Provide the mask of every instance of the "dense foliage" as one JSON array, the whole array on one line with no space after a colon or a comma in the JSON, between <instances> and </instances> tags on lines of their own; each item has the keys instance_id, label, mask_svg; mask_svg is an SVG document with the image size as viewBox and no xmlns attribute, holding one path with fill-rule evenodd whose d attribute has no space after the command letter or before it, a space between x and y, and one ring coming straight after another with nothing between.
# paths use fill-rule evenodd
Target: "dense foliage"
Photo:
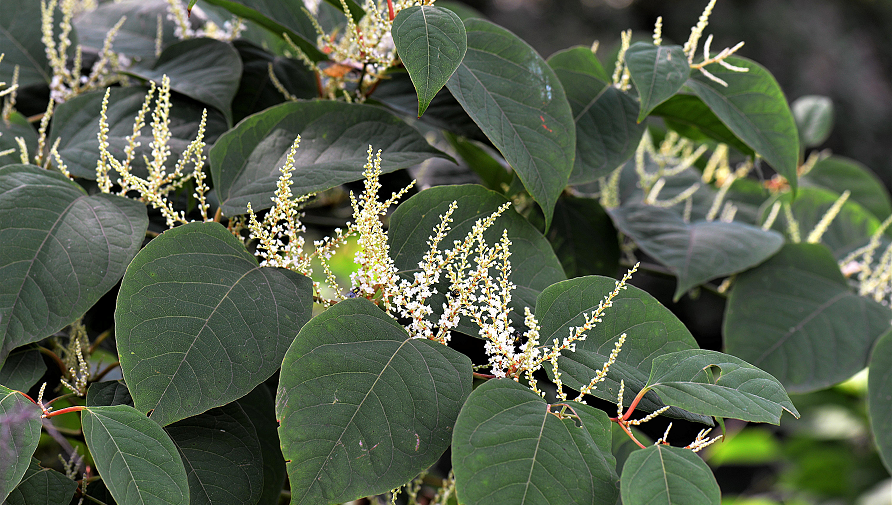
<instances>
[{"instance_id":1,"label":"dense foliage","mask_svg":"<svg viewBox=\"0 0 892 505\"><path fill-rule=\"evenodd\" d=\"M705 31L716 1L712 0L682 46L662 40L660 18L651 38L624 32L610 57L592 47L572 47L544 59L518 37L459 5L404 1L327 1L306 9L301 1L207 0L41 1L41 10L14 0L0 0L0 94L4 102L0 129L0 496L5 503L336 504L364 498L410 504L719 504L723 497L714 473L698 453L748 423L780 424L783 412L801 417L789 394L828 390L866 368L873 450L892 468L892 343L890 315L892 200L874 175L854 161L817 150L832 128L832 103L808 96L790 106L769 70L740 55L742 44L715 52ZM680 318L636 283L639 275L674 278L673 302L686 301L722 320L722 351L703 347ZM646 426L665 417L701 432L682 442L667 427L659 439ZM720 312L707 298L726 298Z\"/></svg>"}]
</instances>

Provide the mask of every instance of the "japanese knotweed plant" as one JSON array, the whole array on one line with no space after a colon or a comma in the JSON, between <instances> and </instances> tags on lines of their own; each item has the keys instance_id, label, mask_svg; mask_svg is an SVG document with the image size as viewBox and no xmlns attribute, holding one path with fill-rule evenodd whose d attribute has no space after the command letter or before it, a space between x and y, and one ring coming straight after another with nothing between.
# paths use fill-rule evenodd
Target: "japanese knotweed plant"
<instances>
[{"instance_id":1,"label":"japanese knotweed plant","mask_svg":"<svg viewBox=\"0 0 892 505\"><path fill-rule=\"evenodd\" d=\"M838 156L808 150L822 143L830 107L818 98L796 103L795 116L769 70L740 55L742 43L714 53L706 29L716 3L711 0L683 45L664 40L662 17L646 42L621 34L617 59L603 66L595 45L560 51L545 60L514 34L488 21L460 16L431 2L222 2L182 2L173 0L108 2L48 1L29 11L14 0L0 0L0 11L17 20L14 31L0 17L0 96L4 101L0 150L0 497L10 503L322 504L355 502L501 504L721 503L721 487L699 451L724 438L724 420L779 424L783 410L799 416L786 391L809 392L833 386L864 368L889 368L890 197L866 169ZM722 300L722 351L702 348L681 319L637 284L661 276L676 279L674 298L709 312ZM889 381L872 373L868 389L876 449L889 462ZM439 168L454 163L478 184L462 184ZM47 111L28 119L19 110Z\"/></svg>"}]
</instances>

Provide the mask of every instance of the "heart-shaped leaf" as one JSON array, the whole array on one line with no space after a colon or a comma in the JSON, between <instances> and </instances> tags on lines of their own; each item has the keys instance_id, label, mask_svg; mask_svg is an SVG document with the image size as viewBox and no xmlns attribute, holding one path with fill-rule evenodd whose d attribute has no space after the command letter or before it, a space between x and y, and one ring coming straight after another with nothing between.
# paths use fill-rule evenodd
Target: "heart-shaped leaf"
<instances>
[{"instance_id":1,"label":"heart-shaped leaf","mask_svg":"<svg viewBox=\"0 0 892 505\"><path fill-rule=\"evenodd\" d=\"M759 367L776 377L789 391L801 393L822 389L846 379L865 367L873 342L889 329L889 309L872 300L853 293L829 250L821 244L787 244L779 253L758 267L738 276L727 302L723 332L727 352Z\"/></svg>"},{"instance_id":2,"label":"heart-shaped leaf","mask_svg":"<svg viewBox=\"0 0 892 505\"><path fill-rule=\"evenodd\" d=\"M678 92L690 76L690 67L685 52L681 46L671 45L664 45L656 46L648 42L637 42L629 47L625 55L625 60L632 80L638 92L640 103L640 111L637 119L639 123L649 115L652 110Z\"/></svg>"},{"instance_id":3,"label":"heart-shaped leaf","mask_svg":"<svg viewBox=\"0 0 892 505\"><path fill-rule=\"evenodd\" d=\"M400 11L395 18L391 30L395 46L404 65L409 73L418 94L418 118L422 115L438 92L446 83L462 61L467 48L467 37L464 25L459 17L449 9L433 6L413 6Z\"/></svg>"},{"instance_id":4,"label":"heart-shaped leaf","mask_svg":"<svg viewBox=\"0 0 892 505\"><path fill-rule=\"evenodd\" d=\"M720 489L710 469L698 455L689 450L658 444L643 450L633 452L626 460L621 477L621 486L622 504L627 505L684 505L688 504L717 505L722 501Z\"/></svg>"},{"instance_id":5,"label":"heart-shaped leaf","mask_svg":"<svg viewBox=\"0 0 892 505\"><path fill-rule=\"evenodd\" d=\"M306 324L292 344L283 362L276 402L276 412L281 424L279 435L286 460L294 504L341 503L365 496L387 492L407 482L434 463L449 446L453 427L461 406L471 389L472 365L467 357L441 344L425 339L414 339L388 315L365 298L343 300Z\"/></svg>"},{"instance_id":6,"label":"heart-shaped leaf","mask_svg":"<svg viewBox=\"0 0 892 505\"><path fill-rule=\"evenodd\" d=\"M551 69L531 47L512 33L492 23L479 19L470 19L465 22L469 47L462 62L447 84L448 89L515 170L528 191L543 210L547 228L550 224L556 200L566 185L572 171L575 156L576 130L571 110L560 81Z\"/></svg>"},{"instance_id":7,"label":"heart-shaped leaf","mask_svg":"<svg viewBox=\"0 0 892 505\"><path fill-rule=\"evenodd\" d=\"M869 365L868 386L868 408L871 430L882 461L888 470L892 473L892 329L877 340L873 350Z\"/></svg>"},{"instance_id":8,"label":"heart-shaped leaf","mask_svg":"<svg viewBox=\"0 0 892 505\"><path fill-rule=\"evenodd\" d=\"M100 475L117 503L127 503L177 505L186 505L190 503L187 475L176 447L163 428L132 407L124 405L87 407L82 413L83 434Z\"/></svg>"},{"instance_id":9,"label":"heart-shaped leaf","mask_svg":"<svg viewBox=\"0 0 892 505\"><path fill-rule=\"evenodd\" d=\"M144 204L117 196L102 194L90 196L78 185L61 174L28 165L10 165L0 169L0 276L4 281L0 286L0 364L12 349L41 339L61 329L82 315L119 281L127 265L139 249L149 223Z\"/></svg>"},{"instance_id":10,"label":"heart-shaped leaf","mask_svg":"<svg viewBox=\"0 0 892 505\"><path fill-rule=\"evenodd\" d=\"M459 503L470 505L500 503L523 505L563 505L567 504L614 505L617 499L615 460L610 451L611 441L610 423L605 413L583 404L568 401L566 414L573 417L559 419L541 397L518 383L506 379L489 381L475 389L463 407L455 427L452 458Z\"/></svg>"},{"instance_id":11,"label":"heart-shaped leaf","mask_svg":"<svg viewBox=\"0 0 892 505\"><path fill-rule=\"evenodd\" d=\"M653 360L653 367L646 387L657 392L665 403L683 408L688 411L710 416L779 424L782 411L786 410L798 418L799 414L780 383L771 375L736 357L710 350L692 349L660 355Z\"/></svg>"},{"instance_id":12,"label":"heart-shaped leaf","mask_svg":"<svg viewBox=\"0 0 892 505\"><path fill-rule=\"evenodd\" d=\"M618 229L633 239L642 250L670 269L677 277L678 281L673 299L677 301L690 289L712 279L743 271L764 261L775 253L783 244L783 238L779 233L736 222L702 221L687 223L673 209L635 203L608 210Z\"/></svg>"},{"instance_id":13,"label":"heart-shaped leaf","mask_svg":"<svg viewBox=\"0 0 892 505\"><path fill-rule=\"evenodd\" d=\"M261 493L263 480L261 448L254 426L241 407L235 402L168 425L165 430L177 447L187 474L189 485L190 505L203 504L214 504L257 503Z\"/></svg>"},{"instance_id":14,"label":"heart-shaped leaf","mask_svg":"<svg viewBox=\"0 0 892 505\"><path fill-rule=\"evenodd\" d=\"M734 66L748 69L748 72L739 72L724 67L716 63L708 65L704 68L716 77L726 82L727 86L708 78L700 72L694 72L686 84L722 121L735 135L762 157L780 174L785 176L794 192L797 186L797 171L799 152L799 139L794 118L781 89L771 73L759 64L745 58L729 57L725 61Z\"/></svg>"},{"instance_id":15,"label":"heart-shaped leaf","mask_svg":"<svg viewBox=\"0 0 892 505\"><path fill-rule=\"evenodd\" d=\"M231 233L217 223L193 223L169 230L148 244L130 264L121 285L115 315L116 340L123 374L137 408L163 426L230 402L248 393L277 370L288 346L311 314L312 288L310 279L289 270L259 267L257 261Z\"/></svg>"},{"instance_id":16,"label":"heart-shaped leaf","mask_svg":"<svg viewBox=\"0 0 892 505\"><path fill-rule=\"evenodd\" d=\"M46 372L47 368L39 351L33 348L21 348L10 353L5 362L0 369L0 384L13 390L22 391L28 391L43 375Z\"/></svg>"},{"instance_id":17,"label":"heart-shaped leaf","mask_svg":"<svg viewBox=\"0 0 892 505\"><path fill-rule=\"evenodd\" d=\"M388 235L388 243L395 266L410 279L418 269L418 265L429 248L427 240L453 201L457 202L457 208L452 215L451 229L441 241L441 250L451 248L454 240L463 240L478 219L487 217L508 201L501 195L477 185L454 185L430 188L415 195L399 206L392 215ZM533 307L539 293L551 284L566 279L560 264L547 240L526 220L512 209L507 209L483 235L488 244L495 244L501 236L502 230L506 230L511 241L511 281L517 286L512 294L511 312L509 316L516 328L523 327L524 307ZM441 313L448 286L444 280L438 287L438 293L430 298L429 306L433 308L432 321L436 321ZM480 327L463 317L459 323L459 331L476 336Z\"/></svg>"},{"instance_id":18,"label":"heart-shaped leaf","mask_svg":"<svg viewBox=\"0 0 892 505\"><path fill-rule=\"evenodd\" d=\"M145 68L136 68L131 71L132 75L160 84L164 75L168 76L172 90L215 108L224 114L228 123L232 125L232 101L238 89L242 68L241 59L231 44L208 38L194 38L180 41L167 47L157 59L151 69Z\"/></svg>"},{"instance_id":19,"label":"heart-shaped leaf","mask_svg":"<svg viewBox=\"0 0 892 505\"><path fill-rule=\"evenodd\" d=\"M591 391L592 395L607 401L616 402L621 379L625 384L624 404L629 405L637 393L645 387L654 357L671 352L697 348L696 341L681 321L649 294L633 286L628 286L613 299L613 305L604 315L601 322L588 332L585 340L577 343L575 352L563 352L558 362L564 384L577 390L588 383L603 366L621 335L626 332L627 340L604 381ZM536 315L540 325L540 342L549 343L556 339L560 341L570 335L570 330L584 323L584 315L595 311L606 295L615 289L615 279L595 276L570 279L550 286L542 292L536 303ZM650 413L664 405L654 393L648 393L637 407ZM665 415L710 424L708 417L695 415L673 407Z\"/></svg>"},{"instance_id":20,"label":"heart-shaped leaf","mask_svg":"<svg viewBox=\"0 0 892 505\"><path fill-rule=\"evenodd\" d=\"M608 174L631 158L637 148L646 126L637 122L638 105L632 97L612 86L609 78L590 48L577 47L556 53L548 59L548 63L562 83L572 110L576 126L576 151L574 167L568 183L574 185L592 182Z\"/></svg>"},{"instance_id":21,"label":"heart-shaped leaf","mask_svg":"<svg viewBox=\"0 0 892 505\"><path fill-rule=\"evenodd\" d=\"M448 158L444 153L430 146L418 132L391 113L373 106L332 101L287 102L249 117L219 139L210 153L211 172L224 214L232 216L246 213L247 202L257 211L271 207L277 181L289 150L297 135L301 136L301 146L296 150L292 192L296 195L302 195L361 179L369 145L375 150L382 149L382 172L390 172L417 164L433 156Z\"/></svg>"},{"instance_id":22,"label":"heart-shaped leaf","mask_svg":"<svg viewBox=\"0 0 892 505\"><path fill-rule=\"evenodd\" d=\"M31 457L31 461L21 481L2 504L7 505L32 505L41 503L45 504L68 503L73 497L78 484L63 474L54 470L41 467L38 460Z\"/></svg>"},{"instance_id":23,"label":"heart-shaped leaf","mask_svg":"<svg viewBox=\"0 0 892 505\"><path fill-rule=\"evenodd\" d=\"M58 150L70 173L78 177L95 180L97 163L99 159L99 123L97 118L104 96L104 91L93 91L73 98L61 104L56 109L48 141L51 146L59 139ZM107 113L109 129L109 152L120 160L125 159L125 148L129 144L125 138L132 135L134 118L144 104L147 88L135 86L126 88L116 87L111 88ZM172 104L169 117L171 137L167 142L174 157L178 156L196 136L202 112L202 106L192 100L174 95L171 99ZM141 144L135 150L133 166L135 174L145 178L147 173L144 156L152 157L151 150L153 139L151 130L147 128L133 140ZM205 134L205 141L212 142L226 130L226 122L221 113L210 109ZM168 161L169 169L173 167L175 159ZM118 179L117 173L111 173L112 180Z\"/></svg>"},{"instance_id":24,"label":"heart-shaped leaf","mask_svg":"<svg viewBox=\"0 0 892 505\"><path fill-rule=\"evenodd\" d=\"M30 461L38 445L41 430L40 411L38 407L18 392L0 385L0 444L0 500L4 500L19 483L29 466Z\"/></svg>"}]
</instances>

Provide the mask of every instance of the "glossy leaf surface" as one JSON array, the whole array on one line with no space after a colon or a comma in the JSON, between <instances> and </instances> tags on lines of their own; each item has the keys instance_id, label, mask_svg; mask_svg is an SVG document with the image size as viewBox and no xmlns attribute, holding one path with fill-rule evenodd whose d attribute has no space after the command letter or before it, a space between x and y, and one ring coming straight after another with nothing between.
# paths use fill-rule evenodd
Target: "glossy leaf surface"
<instances>
[{"instance_id":1,"label":"glossy leaf surface","mask_svg":"<svg viewBox=\"0 0 892 505\"><path fill-rule=\"evenodd\" d=\"M775 253L784 244L781 234L738 222L698 221L687 223L674 210L655 206L639 204L628 204L608 211L618 229L633 239L640 248L669 268L679 278L673 299L677 300L690 289L707 281L742 271L760 263Z\"/></svg>"},{"instance_id":2,"label":"glossy leaf surface","mask_svg":"<svg viewBox=\"0 0 892 505\"><path fill-rule=\"evenodd\" d=\"M99 473L117 503L125 503L185 505L190 503L187 475L175 445L160 426L132 407L124 405L87 407L82 413L83 433Z\"/></svg>"},{"instance_id":3,"label":"glossy leaf surface","mask_svg":"<svg viewBox=\"0 0 892 505\"><path fill-rule=\"evenodd\" d=\"M578 418L560 419L550 412L545 401L527 388L511 380L489 380L475 389L464 406L455 427L452 461L456 479L456 491L460 503L471 505L498 503L509 503L521 505L595 504L614 505L617 499L615 460L610 451L611 440L610 423L606 414L591 407L573 402L567 403Z\"/></svg>"},{"instance_id":4,"label":"glossy leaf surface","mask_svg":"<svg viewBox=\"0 0 892 505\"><path fill-rule=\"evenodd\" d=\"M723 330L726 351L774 375L790 392L808 392L824 388L847 379L866 365L870 349L876 339L889 329L889 312L887 308L867 298L858 296L851 291L836 262L825 246L814 244L787 244L777 255L755 269L739 275L727 303Z\"/></svg>"},{"instance_id":5,"label":"glossy leaf surface","mask_svg":"<svg viewBox=\"0 0 892 505\"><path fill-rule=\"evenodd\" d=\"M624 465L621 480L622 502L626 505L684 505L689 504L718 505L721 501L720 489L710 469L698 455L687 449L661 445L656 445L631 453Z\"/></svg>"},{"instance_id":6,"label":"glossy leaf surface","mask_svg":"<svg viewBox=\"0 0 892 505\"><path fill-rule=\"evenodd\" d=\"M392 29L393 40L401 60L408 71L419 96L418 117L422 115L438 92L446 83L462 61L467 49L467 36L465 28L460 18L450 10L434 6L415 6L400 10L393 22Z\"/></svg>"},{"instance_id":7,"label":"glossy leaf surface","mask_svg":"<svg viewBox=\"0 0 892 505\"><path fill-rule=\"evenodd\" d=\"M117 196L101 194L90 196L78 185L59 173L28 165L10 165L0 169L0 278L4 279L0 289L0 364L13 348L39 340L59 330L82 315L120 280L126 266L138 251L148 225L145 205Z\"/></svg>"},{"instance_id":8,"label":"glossy leaf surface","mask_svg":"<svg viewBox=\"0 0 892 505\"><path fill-rule=\"evenodd\" d=\"M573 170L569 180L569 184L581 184L591 182L608 174L631 157L637 147L646 126L637 122L638 105L633 98L612 86L609 78L590 48L578 47L556 53L547 60L562 84L571 107L576 127L576 152Z\"/></svg>"},{"instance_id":9,"label":"glossy leaf surface","mask_svg":"<svg viewBox=\"0 0 892 505\"><path fill-rule=\"evenodd\" d=\"M652 110L678 92L689 78L691 70L686 56L682 47L674 45L664 45L656 46L649 42L637 42L629 47L625 55L625 60L630 76L638 91L640 106L640 111L637 119L639 123L649 115Z\"/></svg>"},{"instance_id":10,"label":"glossy leaf surface","mask_svg":"<svg viewBox=\"0 0 892 505\"><path fill-rule=\"evenodd\" d=\"M292 340L311 314L311 280L288 270L258 267L257 261L231 233L217 223L191 223L167 231L147 245L129 265L118 296L115 320L117 343L123 374L137 408L163 426L230 402L245 395L275 372Z\"/></svg>"},{"instance_id":11,"label":"glossy leaf surface","mask_svg":"<svg viewBox=\"0 0 892 505\"><path fill-rule=\"evenodd\" d=\"M251 202L254 212L271 207L277 181L289 150L298 134L303 139L295 154L292 193L298 195L331 188L344 183L362 179L363 166L367 163L367 152L370 144L375 151L382 149L382 172L390 172L417 164L433 156L448 157L428 144L418 132L390 113L377 107L331 101L290 102L269 109L245 119L217 141L209 156L212 178L219 193L224 214L230 216L246 213L246 203Z\"/></svg>"},{"instance_id":12,"label":"glossy leaf surface","mask_svg":"<svg viewBox=\"0 0 892 505\"><path fill-rule=\"evenodd\" d=\"M41 467L38 460L33 457L19 485L14 489L3 503L7 505L27 505L68 503L73 497L78 484L61 473L52 469Z\"/></svg>"},{"instance_id":13,"label":"glossy leaf surface","mask_svg":"<svg viewBox=\"0 0 892 505\"><path fill-rule=\"evenodd\" d=\"M542 209L546 219L546 228L550 225L554 204L567 183L574 164L576 137L573 116L562 86L552 70L532 48L512 33L487 21L475 19L465 21L468 40L468 49L464 59L447 84L448 89L496 147L519 176L525 187Z\"/></svg>"},{"instance_id":14,"label":"glossy leaf surface","mask_svg":"<svg viewBox=\"0 0 892 505\"><path fill-rule=\"evenodd\" d=\"M294 504L341 503L365 496L386 492L408 481L435 462L449 446L456 417L471 388L471 361L464 355L432 340L410 338L400 325L368 300L357 298L340 302L312 320L301 330L284 359L276 401L276 414L281 424L279 435L286 460Z\"/></svg>"},{"instance_id":15,"label":"glossy leaf surface","mask_svg":"<svg viewBox=\"0 0 892 505\"><path fill-rule=\"evenodd\" d=\"M871 430L881 458L887 470L892 471L892 331L888 331L876 341L869 364L868 387L868 408Z\"/></svg>"},{"instance_id":16,"label":"glossy leaf surface","mask_svg":"<svg viewBox=\"0 0 892 505\"><path fill-rule=\"evenodd\" d=\"M39 408L21 394L0 385L0 417L3 421L0 425L0 499L5 499L20 481L29 467L32 456L37 448L41 430L40 412Z\"/></svg>"}]
</instances>

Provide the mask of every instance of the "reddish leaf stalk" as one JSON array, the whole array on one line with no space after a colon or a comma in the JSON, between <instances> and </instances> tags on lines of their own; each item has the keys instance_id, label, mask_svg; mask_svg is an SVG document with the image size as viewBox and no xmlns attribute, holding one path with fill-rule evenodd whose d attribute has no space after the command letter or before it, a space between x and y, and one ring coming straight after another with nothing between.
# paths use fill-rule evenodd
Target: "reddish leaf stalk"
<instances>
[{"instance_id":1,"label":"reddish leaf stalk","mask_svg":"<svg viewBox=\"0 0 892 505\"><path fill-rule=\"evenodd\" d=\"M388 12L390 21L393 21L395 17L393 5L392 0L387 0Z\"/></svg>"},{"instance_id":2,"label":"reddish leaf stalk","mask_svg":"<svg viewBox=\"0 0 892 505\"><path fill-rule=\"evenodd\" d=\"M48 418L51 417L67 413L81 411L87 408L84 406L74 406L55 411L45 412L44 417Z\"/></svg>"}]
</instances>

